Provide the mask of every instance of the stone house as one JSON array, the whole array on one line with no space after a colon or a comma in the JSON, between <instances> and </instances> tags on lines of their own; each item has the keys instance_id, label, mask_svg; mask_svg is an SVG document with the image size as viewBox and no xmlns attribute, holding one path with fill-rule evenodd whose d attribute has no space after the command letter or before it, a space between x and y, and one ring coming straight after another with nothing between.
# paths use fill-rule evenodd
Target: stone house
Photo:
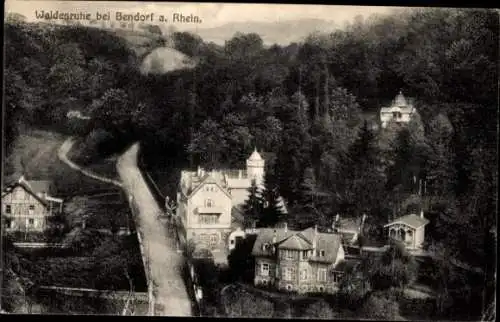
<instances>
[{"instance_id":1,"label":"stone house","mask_svg":"<svg viewBox=\"0 0 500 322\"><path fill-rule=\"evenodd\" d=\"M4 220L4 226L7 232L13 232L17 231L28 232L40 232L45 230L49 227L48 223L48 219L56 213L62 211L63 200L58 198L51 197L52 187L50 181L26 180L22 175L19 181L5 188L2 194L2 216Z\"/></svg>"},{"instance_id":2,"label":"stone house","mask_svg":"<svg viewBox=\"0 0 500 322\"><path fill-rule=\"evenodd\" d=\"M417 249L421 248L424 242L425 236L425 227L430 221L424 217L423 210L420 215L412 214L407 215L397 218L391 222L385 225L384 228L388 228L388 235L390 239L398 240L404 242L405 246L409 249Z\"/></svg>"},{"instance_id":3,"label":"stone house","mask_svg":"<svg viewBox=\"0 0 500 322\"><path fill-rule=\"evenodd\" d=\"M215 253L222 252L228 253L235 245L235 236L232 237L232 245L229 240L229 234L243 228L241 207L247 199L249 194L248 190L254 180L259 190L263 188L265 161L256 148L246 161L246 169L228 169L208 171L198 167L197 171L182 171L177 196L177 204L176 213L184 229L186 240L192 240L199 247L206 247ZM240 231L236 234L240 237L244 237L244 233Z\"/></svg>"},{"instance_id":4,"label":"stone house","mask_svg":"<svg viewBox=\"0 0 500 322\"><path fill-rule=\"evenodd\" d=\"M328 293L334 293L338 290L339 284L344 273L341 263L344 262L344 250L341 240L341 235L336 233L320 233L316 227L300 231L295 231L284 228L260 228L251 254L255 257L255 266L254 285L271 285L281 290L303 293L315 292Z\"/></svg>"}]
</instances>

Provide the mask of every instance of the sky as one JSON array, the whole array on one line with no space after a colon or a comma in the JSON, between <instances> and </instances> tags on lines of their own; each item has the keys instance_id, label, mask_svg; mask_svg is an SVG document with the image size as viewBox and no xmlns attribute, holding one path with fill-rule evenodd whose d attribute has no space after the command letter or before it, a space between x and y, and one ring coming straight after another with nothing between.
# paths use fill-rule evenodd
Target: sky
<instances>
[{"instance_id":1,"label":"sky","mask_svg":"<svg viewBox=\"0 0 500 322\"><path fill-rule=\"evenodd\" d=\"M311 18L317 18L342 24L346 21L352 21L356 15L368 16L373 13L382 14L390 13L393 8L389 7L351 6L269 4L234 4L212 3L180 3L170 2L166 3L156 2L127 2L121 1L117 2L105 1L53 1L31 0L5 0L5 6L6 12L15 12L26 16L28 21L35 21L35 10L42 11L58 10L62 12L75 12L84 11L94 15L96 12L119 11L126 13L140 13L144 14L153 13L157 16L162 14L170 17L177 12L186 15L192 14L201 17L203 21L201 24L196 24L196 28L210 28L233 22L244 22L248 21L263 22L278 22L282 20L289 20ZM188 29L192 26L182 25Z\"/></svg>"}]
</instances>

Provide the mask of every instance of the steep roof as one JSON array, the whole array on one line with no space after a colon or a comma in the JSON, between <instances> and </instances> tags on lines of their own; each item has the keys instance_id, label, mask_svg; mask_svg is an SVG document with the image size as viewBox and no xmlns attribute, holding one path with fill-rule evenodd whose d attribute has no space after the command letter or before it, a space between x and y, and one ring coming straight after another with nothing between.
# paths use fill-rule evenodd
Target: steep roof
<instances>
[{"instance_id":1,"label":"steep roof","mask_svg":"<svg viewBox=\"0 0 500 322\"><path fill-rule=\"evenodd\" d=\"M335 266L334 271L342 272L347 273L353 270L354 269L361 263L360 260L354 259L346 259L341 261Z\"/></svg>"},{"instance_id":2,"label":"steep roof","mask_svg":"<svg viewBox=\"0 0 500 322\"><path fill-rule=\"evenodd\" d=\"M263 244L271 244L274 236L274 232L276 231L276 243L283 241L287 238L297 233L296 231L287 230L280 228L272 229L274 228L260 228L258 235L253 247L252 254L255 256L271 256L272 254L271 250L265 251L263 249Z\"/></svg>"},{"instance_id":3,"label":"steep roof","mask_svg":"<svg viewBox=\"0 0 500 322\"><path fill-rule=\"evenodd\" d=\"M52 185L51 181L45 180L26 180L25 182L31 187L32 191L38 194L39 193L45 193L50 194L52 186Z\"/></svg>"},{"instance_id":4,"label":"steep roof","mask_svg":"<svg viewBox=\"0 0 500 322\"><path fill-rule=\"evenodd\" d=\"M17 182L5 188L2 194L2 198L7 195L11 193L17 187L19 187L23 188L26 192L30 194L41 203L45 206L47 207L48 205L47 201L38 196L32 189L25 181L21 181L23 182Z\"/></svg>"},{"instance_id":5,"label":"steep roof","mask_svg":"<svg viewBox=\"0 0 500 322\"><path fill-rule=\"evenodd\" d=\"M403 94L401 90L398 95L395 97L394 104L396 106L406 106L408 105L406 99Z\"/></svg>"},{"instance_id":6,"label":"steep roof","mask_svg":"<svg viewBox=\"0 0 500 322\"><path fill-rule=\"evenodd\" d=\"M409 214L411 215L406 215L398 218L391 222L385 225L384 227L388 227L397 224L403 224L411 227L415 229L425 225L429 223L429 219L423 218L415 214Z\"/></svg>"},{"instance_id":7,"label":"steep roof","mask_svg":"<svg viewBox=\"0 0 500 322\"><path fill-rule=\"evenodd\" d=\"M282 249L303 250L307 250L312 249L312 243L305 239L299 234L295 234L279 244L278 248Z\"/></svg>"},{"instance_id":8,"label":"steep roof","mask_svg":"<svg viewBox=\"0 0 500 322\"><path fill-rule=\"evenodd\" d=\"M228 191L224 188L220 181L211 176L210 173L206 173L201 179L197 186L189 193L188 197L192 196L206 184L215 184L230 198L232 197L231 196Z\"/></svg>"},{"instance_id":9,"label":"steep roof","mask_svg":"<svg viewBox=\"0 0 500 322\"><path fill-rule=\"evenodd\" d=\"M253 248L252 255L257 256L271 256L273 255L271 246L268 250L263 250L263 245L266 244L273 245L274 232L276 232L276 241L275 245L280 249L308 250L312 249L314 236L315 232L314 228L309 228L303 231L286 230L283 228L279 228L275 229L271 228L264 228L260 230ZM324 256L317 256L314 253L309 260L314 261L332 263L336 261L338 251L341 245L341 237L339 234L327 233L320 233L318 232L316 236L316 248L318 252L322 250L325 252Z\"/></svg>"},{"instance_id":10,"label":"steep roof","mask_svg":"<svg viewBox=\"0 0 500 322\"><path fill-rule=\"evenodd\" d=\"M248 159L248 160L253 161L262 161L263 159L259 153L258 153L256 149L254 149L253 153L252 153Z\"/></svg>"}]
</instances>

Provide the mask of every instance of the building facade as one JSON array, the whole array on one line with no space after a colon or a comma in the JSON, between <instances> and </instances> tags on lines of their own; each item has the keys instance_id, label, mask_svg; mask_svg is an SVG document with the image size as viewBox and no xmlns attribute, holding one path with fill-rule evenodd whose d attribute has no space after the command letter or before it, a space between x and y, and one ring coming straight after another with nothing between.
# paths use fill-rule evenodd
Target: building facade
<instances>
[{"instance_id":1,"label":"building facade","mask_svg":"<svg viewBox=\"0 0 500 322\"><path fill-rule=\"evenodd\" d=\"M391 106L387 107L382 107L380 111L380 119L382 128L386 128L390 122L394 122L400 124L406 124L410 122L412 115L417 112L412 103L408 102L408 101L400 91L393 101Z\"/></svg>"},{"instance_id":2,"label":"building facade","mask_svg":"<svg viewBox=\"0 0 500 322\"><path fill-rule=\"evenodd\" d=\"M176 212L184 229L187 241L192 240L196 245L210 249L214 252L229 251L230 246L229 237L230 233L236 230L238 225L235 224L235 214L240 212L239 208L248 198L250 186L254 180L261 190L265 171L265 161L255 149L246 162L246 169L233 169L206 171L199 167L197 171L182 171L180 183L177 195L177 207Z\"/></svg>"},{"instance_id":3,"label":"building facade","mask_svg":"<svg viewBox=\"0 0 500 322\"><path fill-rule=\"evenodd\" d=\"M7 187L2 194L2 216L4 220L4 227L7 232L14 232L18 231L27 232L40 232L45 230L49 227L48 223L48 219L56 213L62 210L63 199L54 198L50 196L51 190L51 185L49 181L28 181L21 177L18 182Z\"/></svg>"},{"instance_id":4,"label":"building facade","mask_svg":"<svg viewBox=\"0 0 500 322\"><path fill-rule=\"evenodd\" d=\"M421 215L412 214L400 217L391 222L383 227L388 228L388 235L389 239L393 239L398 240L403 242L408 249L417 249L422 248L425 238L425 227L430 221L424 217L423 212L421 212Z\"/></svg>"},{"instance_id":5,"label":"building facade","mask_svg":"<svg viewBox=\"0 0 500 322\"><path fill-rule=\"evenodd\" d=\"M344 251L340 235L335 233L319 233L316 227L300 231L293 231L286 228L260 228L251 254L255 257L255 269L254 284L273 286L281 290L303 293L335 293L338 289L344 272L339 264L344 263Z\"/></svg>"}]
</instances>

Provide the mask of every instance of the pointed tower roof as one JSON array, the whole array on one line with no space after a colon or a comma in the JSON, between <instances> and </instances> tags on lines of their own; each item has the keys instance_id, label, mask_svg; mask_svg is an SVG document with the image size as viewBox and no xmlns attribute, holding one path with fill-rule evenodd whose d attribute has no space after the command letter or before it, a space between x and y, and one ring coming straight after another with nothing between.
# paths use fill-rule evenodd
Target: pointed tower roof
<instances>
[{"instance_id":1,"label":"pointed tower roof","mask_svg":"<svg viewBox=\"0 0 500 322\"><path fill-rule=\"evenodd\" d=\"M259 161L263 160L260 154L258 153L256 147L253 152L248 159L250 161Z\"/></svg>"},{"instance_id":2,"label":"pointed tower roof","mask_svg":"<svg viewBox=\"0 0 500 322\"><path fill-rule=\"evenodd\" d=\"M394 105L397 106L407 106L407 102L406 99L403 94L401 90L400 90L399 94L396 97L394 101Z\"/></svg>"}]
</instances>

